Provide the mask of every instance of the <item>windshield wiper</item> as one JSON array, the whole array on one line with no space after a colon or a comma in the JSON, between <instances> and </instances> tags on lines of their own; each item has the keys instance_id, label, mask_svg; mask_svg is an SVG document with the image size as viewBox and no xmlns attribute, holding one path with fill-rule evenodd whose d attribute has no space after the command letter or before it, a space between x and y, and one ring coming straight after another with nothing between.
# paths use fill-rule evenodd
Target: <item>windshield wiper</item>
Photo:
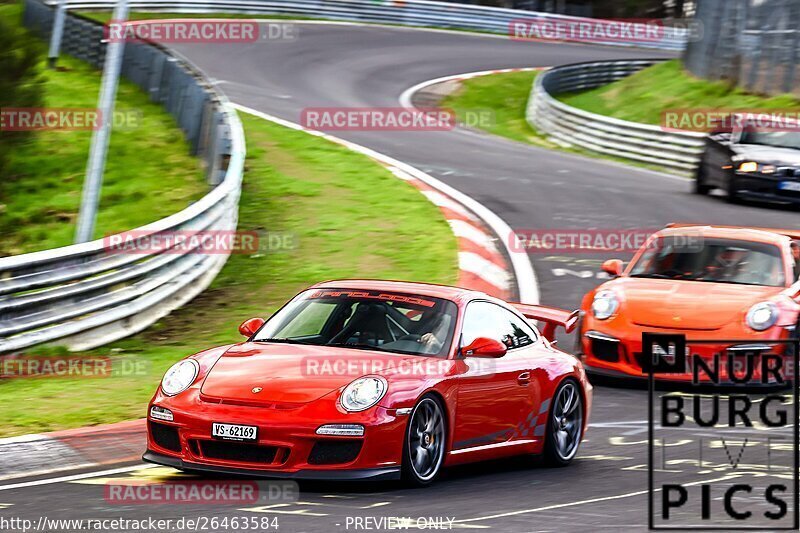
<instances>
[{"instance_id":1,"label":"windshield wiper","mask_svg":"<svg viewBox=\"0 0 800 533\"><path fill-rule=\"evenodd\" d=\"M355 343L338 342L334 343L326 343L325 346L337 346L349 348L360 349L376 350L380 350L380 347L367 344L359 343Z\"/></svg>"},{"instance_id":2,"label":"windshield wiper","mask_svg":"<svg viewBox=\"0 0 800 533\"><path fill-rule=\"evenodd\" d=\"M736 281L728 280L721 280L702 278L693 278L689 281L694 281L710 283L732 284L737 285L746 285L763 286L767 286L762 284Z\"/></svg>"},{"instance_id":3,"label":"windshield wiper","mask_svg":"<svg viewBox=\"0 0 800 533\"><path fill-rule=\"evenodd\" d=\"M629 277L638 278L646 278L667 279L676 279L673 277L665 274L655 273L642 273L638 274L633 274Z\"/></svg>"},{"instance_id":4,"label":"windshield wiper","mask_svg":"<svg viewBox=\"0 0 800 533\"><path fill-rule=\"evenodd\" d=\"M296 344L311 345L312 343L305 342L293 339L287 338L262 338L260 339L256 339L255 342L270 342L275 343Z\"/></svg>"}]
</instances>

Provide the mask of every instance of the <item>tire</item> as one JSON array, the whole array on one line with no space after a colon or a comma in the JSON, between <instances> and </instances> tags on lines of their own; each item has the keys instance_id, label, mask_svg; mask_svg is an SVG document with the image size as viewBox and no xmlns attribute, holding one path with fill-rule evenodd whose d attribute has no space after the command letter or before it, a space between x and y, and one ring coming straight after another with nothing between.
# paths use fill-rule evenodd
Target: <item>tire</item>
<instances>
[{"instance_id":1,"label":"tire","mask_svg":"<svg viewBox=\"0 0 800 533\"><path fill-rule=\"evenodd\" d=\"M693 190L694 193L700 195L706 195L714 188L706 184L706 178L705 161L701 160L695 175Z\"/></svg>"},{"instance_id":2,"label":"tire","mask_svg":"<svg viewBox=\"0 0 800 533\"><path fill-rule=\"evenodd\" d=\"M580 385L573 379L567 378L559 386L553 396L546 429L546 437L543 455L544 463L550 466L561 467L566 466L571 463L577 453L583 432L583 423L585 414L584 401Z\"/></svg>"},{"instance_id":3,"label":"tire","mask_svg":"<svg viewBox=\"0 0 800 533\"><path fill-rule=\"evenodd\" d=\"M733 204L737 204L741 203L741 198L739 197L738 190L736 187L736 181L734 175L729 175L726 184L727 202Z\"/></svg>"},{"instance_id":4,"label":"tire","mask_svg":"<svg viewBox=\"0 0 800 533\"><path fill-rule=\"evenodd\" d=\"M416 405L410 415L404 438L402 468L402 479L408 486L419 487L430 485L439 475L446 451L447 439L447 425L444 408L438 397L429 394L422 397Z\"/></svg>"}]
</instances>

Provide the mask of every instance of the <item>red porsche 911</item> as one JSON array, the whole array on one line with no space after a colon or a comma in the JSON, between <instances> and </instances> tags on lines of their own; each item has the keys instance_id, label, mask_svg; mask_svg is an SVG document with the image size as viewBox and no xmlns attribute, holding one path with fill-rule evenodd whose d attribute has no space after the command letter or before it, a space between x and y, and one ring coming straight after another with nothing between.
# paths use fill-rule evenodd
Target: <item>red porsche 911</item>
<instances>
[{"instance_id":1,"label":"red porsche 911","mask_svg":"<svg viewBox=\"0 0 800 533\"><path fill-rule=\"evenodd\" d=\"M336 281L319 284L298 295L266 321L255 317L239 326L247 342L203 351L174 364L166 373L148 408L147 461L188 471L234 473L278 478L313 479L404 479L417 486L431 483L445 466L521 454L539 455L553 465L566 465L574 459L588 423L593 391L579 359L554 347L555 328L573 329L579 314L541 306L508 303L471 290L426 284L382 281ZM532 321L543 322L541 333Z\"/></svg>"}]
</instances>

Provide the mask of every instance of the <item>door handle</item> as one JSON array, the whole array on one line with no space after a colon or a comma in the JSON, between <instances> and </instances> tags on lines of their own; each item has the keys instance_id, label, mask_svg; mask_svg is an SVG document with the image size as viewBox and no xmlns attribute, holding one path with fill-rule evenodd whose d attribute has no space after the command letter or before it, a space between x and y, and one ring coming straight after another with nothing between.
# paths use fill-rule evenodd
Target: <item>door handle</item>
<instances>
[{"instance_id":1,"label":"door handle","mask_svg":"<svg viewBox=\"0 0 800 533\"><path fill-rule=\"evenodd\" d=\"M519 374L518 379L517 377L518 384L522 385L526 385L530 383L531 377L531 373L526 371Z\"/></svg>"}]
</instances>

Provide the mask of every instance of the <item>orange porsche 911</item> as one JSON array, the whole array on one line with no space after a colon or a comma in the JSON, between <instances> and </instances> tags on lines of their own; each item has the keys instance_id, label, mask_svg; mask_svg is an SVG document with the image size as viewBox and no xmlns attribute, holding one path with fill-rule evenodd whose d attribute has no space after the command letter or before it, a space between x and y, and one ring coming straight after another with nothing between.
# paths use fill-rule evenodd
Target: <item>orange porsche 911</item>
<instances>
[{"instance_id":1,"label":"orange porsche 911","mask_svg":"<svg viewBox=\"0 0 800 533\"><path fill-rule=\"evenodd\" d=\"M716 353L777 353L785 355L793 348L768 342L797 338L800 309L800 231L681 225L672 224L651 236L625 268L620 260L606 260L602 268L613 277L586 295L583 299L578 343L588 372L598 375L643 377L642 332L685 334L688 353L705 358L713 358ZM691 374L673 374L669 378L688 380ZM721 341L717 343L691 345L692 341Z\"/></svg>"}]
</instances>

